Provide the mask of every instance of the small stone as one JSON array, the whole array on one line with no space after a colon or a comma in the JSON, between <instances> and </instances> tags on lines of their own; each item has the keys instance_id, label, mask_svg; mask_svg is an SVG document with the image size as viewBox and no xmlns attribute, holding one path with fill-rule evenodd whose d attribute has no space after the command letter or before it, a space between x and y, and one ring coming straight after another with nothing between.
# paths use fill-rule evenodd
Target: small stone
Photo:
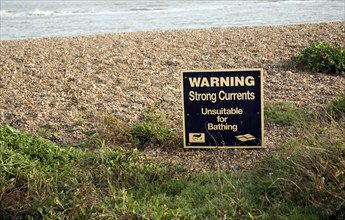
<instances>
[{"instance_id":1,"label":"small stone","mask_svg":"<svg viewBox=\"0 0 345 220\"><path fill-rule=\"evenodd\" d=\"M111 126L114 118L128 124L138 121L144 110L158 103L172 122L173 130L182 131L182 116L181 69L194 69L245 68L264 67L264 100L285 100L304 107L322 107L326 105L326 100L330 100L344 89L345 77L337 77L321 74L312 74L299 71L293 72L284 65L285 61L307 46L309 41L328 41L331 34L335 44L344 46L342 31L345 22L334 22L321 24L300 25L289 25L277 27L257 27L210 29L147 32L99 35L95 36L82 36L70 38L48 38L10 41L2 40L0 54L0 125L16 122L17 128L32 134L49 122L54 124L54 137L59 142L79 142L87 139L87 132L106 125ZM249 169L259 160L273 153L283 141L295 135L289 128L270 125L265 128L266 150L202 150L162 149L158 146L153 146L142 152L148 158L163 162L186 165L189 169L199 172L222 169L226 170ZM84 117L86 123L73 129L69 126Z\"/></svg>"}]
</instances>

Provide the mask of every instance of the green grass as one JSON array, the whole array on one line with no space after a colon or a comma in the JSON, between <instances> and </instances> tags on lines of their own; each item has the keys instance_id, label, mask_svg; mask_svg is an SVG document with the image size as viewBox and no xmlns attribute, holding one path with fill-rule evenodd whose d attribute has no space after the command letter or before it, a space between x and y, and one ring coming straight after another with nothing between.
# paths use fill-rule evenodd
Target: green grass
<instances>
[{"instance_id":1,"label":"green grass","mask_svg":"<svg viewBox=\"0 0 345 220\"><path fill-rule=\"evenodd\" d=\"M318 122L313 121L299 124L298 131L299 135L283 144L278 152L272 157L262 162L258 169L262 175L268 174L272 180L266 195L274 200L293 202L297 206L310 206L320 218L329 219L329 218L342 219L345 217L345 206L344 202L345 194L345 177L344 173L345 167L345 153L344 120L337 122L332 120L331 125L328 120L318 118Z\"/></svg>"},{"instance_id":2,"label":"green grass","mask_svg":"<svg viewBox=\"0 0 345 220\"><path fill-rule=\"evenodd\" d=\"M281 146L277 152L263 160L257 167L249 171L238 172L218 171L202 173L193 173L183 167L160 161L145 159L139 151L132 147L107 147L122 141L129 142L133 138L125 139L131 128L120 127L121 134L112 140L101 141L100 137L108 138L113 130L107 133L105 127L97 131L99 136L93 144L80 147L62 147L46 139L21 132L7 126L0 126L0 219L343 219L345 215L345 172L345 117L329 117L328 109L338 101L333 101L323 112L294 120L286 120L281 126L292 126L298 135ZM295 107L287 109L284 102L284 108L270 108L271 113L265 115L273 118L271 123L282 123L271 115L285 114L290 111L300 111ZM155 122L154 115L149 114L150 122L163 126L161 119ZM113 125L107 123L106 127L112 128L118 124L115 119Z\"/></svg>"},{"instance_id":3,"label":"green grass","mask_svg":"<svg viewBox=\"0 0 345 220\"><path fill-rule=\"evenodd\" d=\"M341 118L345 117L345 95L342 95L335 99L336 100L331 101L327 108L327 112L330 116L336 120Z\"/></svg>"},{"instance_id":4,"label":"green grass","mask_svg":"<svg viewBox=\"0 0 345 220\"><path fill-rule=\"evenodd\" d=\"M293 104L285 101L266 101L264 107L264 111L265 123L268 124L272 123L275 124L283 126L290 126L294 125L300 121L305 120L308 115L308 113L306 110L299 108Z\"/></svg>"},{"instance_id":5,"label":"green grass","mask_svg":"<svg viewBox=\"0 0 345 220\"><path fill-rule=\"evenodd\" d=\"M149 145L164 145L165 143L169 143L169 140L174 139L175 135L170 127L170 123L165 116L159 109L159 106L152 106L144 111L139 121L133 124L130 129L130 132L134 140L136 146L140 149L145 149Z\"/></svg>"},{"instance_id":6,"label":"green grass","mask_svg":"<svg viewBox=\"0 0 345 220\"><path fill-rule=\"evenodd\" d=\"M289 65L295 67L304 71L321 72L325 72L331 74L340 74L345 75L345 51L343 48L337 47L333 45L328 43L316 42L317 43L312 43L309 47L305 48L301 53L292 58Z\"/></svg>"}]
</instances>

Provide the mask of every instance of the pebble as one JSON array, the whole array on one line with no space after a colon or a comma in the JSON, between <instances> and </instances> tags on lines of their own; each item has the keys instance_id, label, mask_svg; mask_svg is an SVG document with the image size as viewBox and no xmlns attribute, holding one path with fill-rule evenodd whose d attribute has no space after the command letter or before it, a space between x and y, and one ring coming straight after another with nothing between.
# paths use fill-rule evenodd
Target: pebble
<instances>
[{"instance_id":1,"label":"pebble","mask_svg":"<svg viewBox=\"0 0 345 220\"><path fill-rule=\"evenodd\" d=\"M314 108L323 106L338 94L345 93L345 77L327 75L320 73L293 72L283 66L290 58L298 53L312 42L321 41L331 43L345 48L344 22L279 26L269 27L245 27L143 32L57 38L48 38L24 40L0 40L0 125L10 124L23 131L34 133L47 124L54 124L54 138L59 141L79 142L87 137L88 131L95 129L97 117L106 113L129 124L137 121L143 111L155 103L159 105L171 121L176 131L182 131L182 117L181 70L192 69L257 68L264 67L264 84L265 100L286 100L302 107ZM235 170L250 169L259 160L275 151L280 144L292 135L288 128L272 126L268 126L265 131L266 149L252 150L189 150L183 151L176 149L156 151L149 148L144 151L145 155L187 165L196 171L216 170L220 169ZM76 123L81 117L86 122L81 125Z\"/></svg>"}]
</instances>

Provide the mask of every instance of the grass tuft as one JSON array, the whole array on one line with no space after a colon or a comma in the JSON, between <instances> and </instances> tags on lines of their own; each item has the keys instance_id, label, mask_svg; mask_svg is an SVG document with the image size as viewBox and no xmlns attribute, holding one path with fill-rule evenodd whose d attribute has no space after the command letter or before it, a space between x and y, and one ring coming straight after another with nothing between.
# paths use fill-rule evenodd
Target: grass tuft
<instances>
[{"instance_id":1,"label":"grass tuft","mask_svg":"<svg viewBox=\"0 0 345 220\"><path fill-rule=\"evenodd\" d=\"M175 135L170 127L170 124L163 113L156 107L151 107L145 110L139 122L134 123L130 128L130 132L137 143L138 143L139 149L145 149L147 145L162 145L172 139Z\"/></svg>"},{"instance_id":2,"label":"grass tuft","mask_svg":"<svg viewBox=\"0 0 345 220\"><path fill-rule=\"evenodd\" d=\"M260 175L268 175L268 179L260 179L270 183L268 188L267 195L270 200L277 201L284 201L284 203L291 203L297 206L303 206L308 207L314 211L320 218L331 219L343 219L345 216L345 205L344 201L345 195L345 139L344 135L345 131L344 122L343 118L340 122L326 120L324 115L319 115L314 117L309 121L299 124L297 128L298 136L282 145L280 150L271 158L262 163L260 168Z\"/></svg>"},{"instance_id":3,"label":"grass tuft","mask_svg":"<svg viewBox=\"0 0 345 220\"><path fill-rule=\"evenodd\" d=\"M285 143L270 157L264 160L254 170L239 172L222 171L201 173L190 173L186 168L156 160L149 160L143 157L140 151L133 148L114 147L121 136L114 136L113 129L117 126L112 122L104 128L104 141L97 147L82 148L62 147L46 139L21 132L9 126L0 126L0 219L345 219L345 172L345 117L328 118L327 110L324 112L311 114L307 117L286 120L283 124L294 122L291 125L297 135ZM277 105L271 103L273 107L267 115L274 123L281 123L276 117L282 113L286 119L302 110L285 103ZM139 123L152 123L157 126L169 126L155 114L148 114ZM127 134L131 129L122 127L123 134ZM126 143L132 139L123 139ZM328 106L334 106L335 101ZM111 129L108 134L107 128Z\"/></svg>"},{"instance_id":4,"label":"grass tuft","mask_svg":"<svg viewBox=\"0 0 345 220\"><path fill-rule=\"evenodd\" d=\"M340 48L328 43L317 42L312 44L308 47L303 50L300 54L292 58L290 64L295 67L304 71L321 72L325 72L331 74L340 74L345 75L345 53L344 49Z\"/></svg>"},{"instance_id":5,"label":"grass tuft","mask_svg":"<svg viewBox=\"0 0 345 220\"><path fill-rule=\"evenodd\" d=\"M340 96L336 99L330 102L327 107L327 113L333 118L337 120L338 120L345 117L345 95L341 95L343 96Z\"/></svg>"},{"instance_id":6,"label":"grass tuft","mask_svg":"<svg viewBox=\"0 0 345 220\"><path fill-rule=\"evenodd\" d=\"M303 110L304 109L299 108L293 104L285 101L266 101L264 107L264 111L265 123L269 124L272 123L279 125L286 126L291 126L295 124L300 121L304 120L308 115L307 111Z\"/></svg>"}]
</instances>

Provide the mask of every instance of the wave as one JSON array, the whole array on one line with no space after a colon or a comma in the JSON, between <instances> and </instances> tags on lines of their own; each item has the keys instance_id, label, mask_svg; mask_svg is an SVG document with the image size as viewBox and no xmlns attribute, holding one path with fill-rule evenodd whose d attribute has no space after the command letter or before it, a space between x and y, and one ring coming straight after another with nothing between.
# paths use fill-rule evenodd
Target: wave
<instances>
[{"instance_id":1,"label":"wave","mask_svg":"<svg viewBox=\"0 0 345 220\"><path fill-rule=\"evenodd\" d=\"M53 16L58 14L58 12L54 11L42 11L38 9L34 10L36 11L32 11L28 12L29 15L34 16Z\"/></svg>"},{"instance_id":2,"label":"wave","mask_svg":"<svg viewBox=\"0 0 345 220\"><path fill-rule=\"evenodd\" d=\"M23 12L11 10L0 10L0 16L3 17L28 17L26 16L33 17L39 17L58 16L64 16L79 15L83 15L94 14L94 10L65 10L57 11L47 10L43 10L35 9L37 10L27 12Z\"/></svg>"},{"instance_id":3,"label":"wave","mask_svg":"<svg viewBox=\"0 0 345 220\"><path fill-rule=\"evenodd\" d=\"M0 10L0 16L9 16L15 13L15 11L9 10Z\"/></svg>"},{"instance_id":4,"label":"wave","mask_svg":"<svg viewBox=\"0 0 345 220\"><path fill-rule=\"evenodd\" d=\"M315 0L292 0L290 1L286 1L284 2L291 3L297 3L295 4L304 3L315 3Z\"/></svg>"},{"instance_id":5,"label":"wave","mask_svg":"<svg viewBox=\"0 0 345 220\"><path fill-rule=\"evenodd\" d=\"M46 10L44 11L37 9L35 11L31 11L27 13L31 16L63 16L74 15L78 15L93 14L94 12L93 8L92 10L85 11L81 10L66 10L56 11Z\"/></svg>"},{"instance_id":6,"label":"wave","mask_svg":"<svg viewBox=\"0 0 345 220\"><path fill-rule=\"evenodd\" d=\"M1 10L0 13L1 17L46 17L69 16L84 15L99 14L99 15L112 14L114 15L119 14L144 13L163 13L161 12L171 13L175 12L176 13L193 11L209 9L211 7L203 8L205 7L185 8L173 8L151 7L134 7L129 9L119 10L111 10L99 11L95 12L95 10L43 10L37 9L29 11L21 11Z\"/></svg>"},{"instance_id":7,"label":"wave","mask_svg":"<svg viewBox=\"0 0 345 220\"><path fill-rule=\"evenodd\" d=\"M59 11L47 10L43 10L35 9L37 10L27 12L23 12L11 10L0 10L0 16L3 17L39 17L58 16L66 16L79 15L83 15L94 14L94 10L63 10Z\"/></svg>"},{"instance_id":8,"label":"wave","mask_svg":"<svg viewBox=\"0 0 345 220\"><path fill-rule=\"evenodd\" d=\"M132 8L128 10L131 11L140 11L138 12L143 11L157 11L164 10L162 8L158 8L144 7L140 7L136 8Z\"/></svg>"},{"instance_id":9,"label":"wave","mask_svg":"<svg viewBox=\"0 0 345 220\"><path fill-rule=\"evenodd\" d=\"M123 14L132 13L182 13L199 11L216 10L222 10L227 9L227 5L206 5L208 6L203 5L199 6L195 5L192 7L176 7L172 6L168 7L145 7L147 6L141 7L134 7L127 10L120 11L114 12L109 12L114 14L119 13Z\"/></svg>"}]
</instances>

